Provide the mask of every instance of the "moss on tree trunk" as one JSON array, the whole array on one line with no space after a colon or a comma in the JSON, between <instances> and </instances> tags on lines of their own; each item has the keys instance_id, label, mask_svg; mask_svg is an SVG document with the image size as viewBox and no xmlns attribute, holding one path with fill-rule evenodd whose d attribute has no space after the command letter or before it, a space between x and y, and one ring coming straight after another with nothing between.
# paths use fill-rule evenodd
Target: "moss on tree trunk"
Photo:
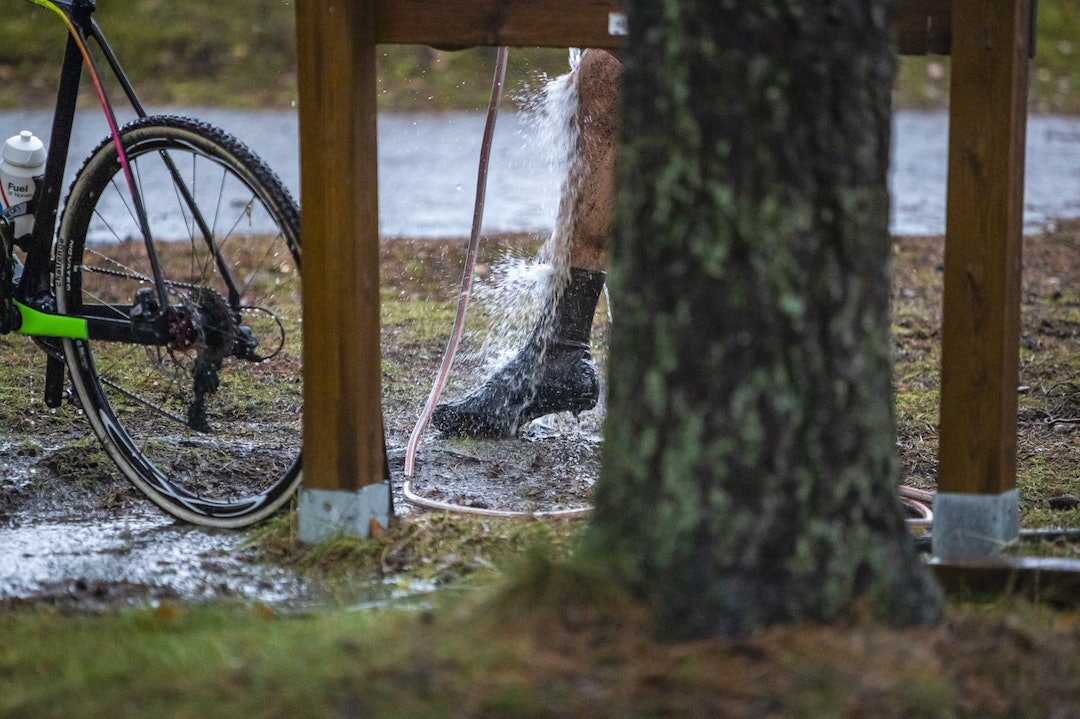
<instances>
[{"instance_id":1,"label":"moss on tree trunk","mask_svg":"<svg viewBox=\"0 0 1080 719\"><path fill-rule=\"evenodd\" d=\"M777 621L842 619L857 605L900 624L929 621L940 614L940 594L915 556L896 497L898 471L891 383L887 172L894 59L890 41L890 2L861 0L628 0L631 34L624 78L620 195L611 281L616 314L609 365L610 390L604 454L593 534L624 579L649 601L667 635L739 634Z\"/></svg>"}]
</instances>

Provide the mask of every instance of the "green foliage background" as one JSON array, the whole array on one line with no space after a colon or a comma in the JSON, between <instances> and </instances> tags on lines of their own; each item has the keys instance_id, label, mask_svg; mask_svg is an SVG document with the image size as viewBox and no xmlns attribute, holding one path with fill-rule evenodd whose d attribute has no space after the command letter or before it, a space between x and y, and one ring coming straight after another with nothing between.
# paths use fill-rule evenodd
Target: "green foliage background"
<instances>
[{"instance_id":1,"label":"green foliage background","mask_svg":"<svg viewBox=\"0 0 1080 719\"><path fill-rule=\"evenodd\" d=\"M159 105L254 107L289 107L296 99L295 44L295 3L291 0L188 0L99 0L97 17L145 101ZM486 107L495 51L485 48L448 53L417 46L384 46L379 49L380 106L387 110L423 110L472 109ZM47 107L53 98L64 42L62 26L50 11L23 0L0 0L3 36L0 40L0 108ZM1032 110L1080 115L1080 5L1074 0L1039 0L1037 55L1032 71ZM903 58L896 96L899 107L944 108L948 95L948 59L943 57ZM511 52L508 73L509 102L544 75L556 75L568 69L565 50L523 49Z\"/></svg>"}]
</instances>

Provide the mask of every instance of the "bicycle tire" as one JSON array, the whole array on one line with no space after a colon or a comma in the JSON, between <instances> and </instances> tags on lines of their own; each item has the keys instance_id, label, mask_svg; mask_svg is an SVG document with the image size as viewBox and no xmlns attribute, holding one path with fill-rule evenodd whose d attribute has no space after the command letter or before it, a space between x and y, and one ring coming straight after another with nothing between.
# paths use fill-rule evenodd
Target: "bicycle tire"
<instances>
[{"instance_id":1,"label":"bicycle tire","mask_svg":"<svg viewBox=\"0 0 1080 719\"><path fill-rule=\"evenodd\" d=\"M142 118L125 125L119 133L131 175L143 199L156 260L147 249L115 144L107 138L88 157L72 182L59 224L54 284L58 312L78 315L91 308L128 319L138 290L149 287L156 293L155 264L164 279L170 338L166 347L92 340L64 340L65 357L77 399L109 456L138 489L167 512L192 523L233 529L263 520L287 502L300 482L302 370L299 210L276 175L240 141L216 127L188 118L161 115Z\"/></svg>"}]
</instances>

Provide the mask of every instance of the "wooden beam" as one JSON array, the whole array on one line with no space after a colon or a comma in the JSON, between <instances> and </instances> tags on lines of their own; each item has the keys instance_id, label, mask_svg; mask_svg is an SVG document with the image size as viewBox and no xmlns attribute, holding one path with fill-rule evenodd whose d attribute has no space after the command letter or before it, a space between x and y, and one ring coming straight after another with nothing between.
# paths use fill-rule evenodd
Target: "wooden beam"
<instances>
[{"instance_id":1,"label":"wooden beam","mask_svg":"<svg viewBox=\"0 0 1080 719\"><path fill-rule=\"evenodd\" d=\"M307 488L334 490L354 489L383 482L384 447L381 412L376 121L376 59L374 7L372 0L299 0L297 7L300 173L302 215L304 344L303 485Z\"/></svg>"},{"instance_id":2,"label":"wooden beam","mask_svg":"<svg viewBox=\"0 0 1080 719\"><path fill-rule=\"evenodd\" d=\"M421 44L447 48L480 46L617 48L622 44L621 34L611 32L612 13L623 14L623 0L376 0L378 17L377 39L379 43Z\"/></svg>"},{"instance_id":3,"label":"wooden beam","mask_svg":"<svg viewBox=\"0 0 1080 719\"><path fill-rule=\"evenodd\" d=\"M903 55L949 54L952 40L952 17L950 0L896 0L894 23L898 52Z\"/></svg>"},{"instance_id":4,"label":"wooden beam","mask_svg":"<svg viewBox=\"0 0 1080 719\"><path fill-rule=\"evenodd\" d=\"M1080 604L1080 560L1038 557L997 557L979 560L953 561L930 560L929 567L945 592L969 600L973 597L1009 597L1074 609Z\"/></svg>"},{"instance_id":5,"label":"wooden beam","mask_svg":"<svg viewBox=\"0 0 1080 719\"><path fill-rule=\"evenodd\" d=\"M420 44L449 49L478 46L619 48L623 45L623 35L618 32L617 17L625 12L623 0L424 0L377 0L377 42L391 44ZM895 11L896 40L900 54L948 54L951 37L951 17L949 0L897 0Z\"/></svg>"}]
</instances>

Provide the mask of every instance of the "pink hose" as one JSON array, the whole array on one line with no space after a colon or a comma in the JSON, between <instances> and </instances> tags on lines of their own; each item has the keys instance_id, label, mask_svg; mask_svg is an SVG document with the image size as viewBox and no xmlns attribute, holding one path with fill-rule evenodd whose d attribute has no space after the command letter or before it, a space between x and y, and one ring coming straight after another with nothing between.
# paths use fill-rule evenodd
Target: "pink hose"
<instances>
[{"instance_id":1,"label":"pink hose","mask_svg":"<svg viewBox=\"0 0 1080 719\"><path fill-rule=\"evenodd\" d=\"M423 411L412 432L406 450L404 474L406 478L412 477L418 444L437 403L450 371L463 330L465 317L470 295L482 221L491 144L505 77L508 47L499 47L492 90L481 148L472 229L465 262L456 316L450 337L440 367Z\"/></svg>"}]
</instances>

